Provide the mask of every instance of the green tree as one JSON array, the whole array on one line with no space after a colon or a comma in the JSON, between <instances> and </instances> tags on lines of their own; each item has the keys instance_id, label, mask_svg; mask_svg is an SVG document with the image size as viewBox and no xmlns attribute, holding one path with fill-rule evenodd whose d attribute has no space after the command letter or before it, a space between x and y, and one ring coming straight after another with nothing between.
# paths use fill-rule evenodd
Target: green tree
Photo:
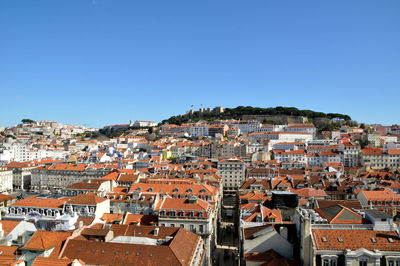
<instances>
[{"instance_id":1,"label":"green tree","mask_svg":"<svg viewBox=\"0 0 400 266\"><path fill-rule=\"evenodd\" d=\"M36 121L29 119L22 119L21 122L24 123L33 123Z\"/></svg>"}]
</instances>

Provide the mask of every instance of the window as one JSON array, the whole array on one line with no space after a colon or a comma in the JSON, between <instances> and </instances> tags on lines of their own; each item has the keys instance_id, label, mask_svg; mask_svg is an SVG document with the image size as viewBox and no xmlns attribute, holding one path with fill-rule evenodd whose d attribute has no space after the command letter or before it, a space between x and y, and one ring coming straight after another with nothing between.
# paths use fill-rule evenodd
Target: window
<instances>
[{"instance_id":1,"label":"window","mask_svg":"<svg viewBox=\"0 0 400 266\"><path fill-rule=\"evenodd\" d=\"M199 232L202 233L203 233L203 225L199 225Z\"/></svg>"},{"instance_id":2,"label":"window","mask_svg":"<svg viewBox=\"0 0 400 266\"><path fill-rule=\"evenodd\" d=\"M359 259L359 266L367 266L367 264L368 260L364 258L360 258L362 259Z\"/></svg>"},{"instance_id":3,"label":"window","mask_svg":"<svg viewBox=\"0 0 400 266\"><path fill-rule=\"evenodd\" d=\"M170 227L175 227L175 225L173 224L171 224Z\"/></svg>"},{"instance_id":4,"label":"window","mask_svg":"<svg viewBox=\"0 0 400 266\"><path fill-rule=\"evenodd\" d=\"M189 230L193 232L194 230L194 225L190 225L189 228Z\"/></svg>"},{"instance_id":5,"label":"window","mask_svg":"<svg viewBox=\"0 0 400 266\"><path fill-rule=\"evenodd\" d=\"M333 258L327 257L329 258L323 258L323 262L322 265L325 266L337 266L337 258Z\"/></svg>"},{"instance_id":6,"label":"window","mask_svg":"<svg viewBox=\"0 0 400 266\"><path fill-rule=\"evenodd\" d=\"M184 228L184 224L180 224L180 227L183 228Z\"/></svg>"}]
</instances>

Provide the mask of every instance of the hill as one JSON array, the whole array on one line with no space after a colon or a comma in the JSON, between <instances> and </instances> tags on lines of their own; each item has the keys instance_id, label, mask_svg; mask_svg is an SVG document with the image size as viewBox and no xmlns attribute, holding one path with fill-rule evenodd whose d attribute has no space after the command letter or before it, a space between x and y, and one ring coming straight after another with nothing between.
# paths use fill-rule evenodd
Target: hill
<instances>
[{"instance_id":1,"label":"hill","mask_svg":"<svg viewBox=\"0 0 400 266\"><path fill-rule=\"evenodd\" d=\"M162 124L168 123L181 125L179 124L190 122L196 122L202 120L211 122L220 119L236 119L249 120L253 119L264 123L273 124L296 122L303 123L311 122L320 128L332 123L349 123L352 118L348 115L337 113L329 113L317 112L310 110L300 110L294 107L280 107L282 106L265 108L246 106L239 106L235 108L225 108L223 112L207 111L203 111L189 112L184 115L173 116L168 119L162 121Z\"/></svg>"}]
</instances>

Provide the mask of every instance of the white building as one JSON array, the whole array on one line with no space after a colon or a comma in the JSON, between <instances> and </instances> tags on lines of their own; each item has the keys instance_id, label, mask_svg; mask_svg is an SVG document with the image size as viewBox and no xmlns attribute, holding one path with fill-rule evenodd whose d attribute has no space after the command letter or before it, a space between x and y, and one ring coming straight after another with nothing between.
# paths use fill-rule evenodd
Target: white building
<instances>
[{"instance_id":1,"label":"white building","mask_svg":"<svg viewBox=\"0 0 400 266\"><path fill-rule=\"evenodd\" d=\"M223 180L223 184L224 188L232 189L236 189L245 178L245 174L246 168L245 164L242 159L235 157L234 157L227 159L223 159L218 162L217 169L218 169L217 174L221 176Z\"/></svg>"},{"instance_id":2,"label":"white building","mask_svg":"<svg viewBox=\"0 0 400 266\"><path fill-rule=\"evenodd\" d=\"M136 120L134 124L134 126L141 127L153 127L157 126L157 122L151 121L144 121Z\"/></svg>"},{"instance_id":3,"label":"white building","mask_svg":"<svg viewBox=\"0 0 400 266\"><path fill-rule=\"evenodd\" d=\"M5 192L14 190L13 189L13 171L6 168L5 167L3 168L0 167L0 192Z\"/></svg>"}]
</instances>

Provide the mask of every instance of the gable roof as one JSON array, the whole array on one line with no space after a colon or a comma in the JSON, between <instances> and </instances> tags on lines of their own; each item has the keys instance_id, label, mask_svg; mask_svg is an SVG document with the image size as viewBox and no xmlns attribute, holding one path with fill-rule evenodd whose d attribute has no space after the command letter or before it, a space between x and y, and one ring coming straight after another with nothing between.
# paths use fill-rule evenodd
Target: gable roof
<instances>
[{"instance_id":1,"label":"gable roof","mask_svg":"<svg viewBox=\"0 0 400 266\"><path fill-rule=\"evenodd\" d=\"M27 243L21 249L27 250L44 251L57 246L59 243L67 239L71 234L71 232L62 232L46 231L42 231L40 230L35 232L35 233Z\"/></svg>"},{"instance_id":2,"label":"gable roof","mask_svg":"<svg viewBox=\"0 0 400 266\"><path fill-rule=\"evenodd\" d=\"M362 216L348 208L340 205L335 205L322 209L317 209L316 212L322 217L328 220L329 223L334 224L357 224L366 223L366 221Z\"/></svg>"}]
</instances>

